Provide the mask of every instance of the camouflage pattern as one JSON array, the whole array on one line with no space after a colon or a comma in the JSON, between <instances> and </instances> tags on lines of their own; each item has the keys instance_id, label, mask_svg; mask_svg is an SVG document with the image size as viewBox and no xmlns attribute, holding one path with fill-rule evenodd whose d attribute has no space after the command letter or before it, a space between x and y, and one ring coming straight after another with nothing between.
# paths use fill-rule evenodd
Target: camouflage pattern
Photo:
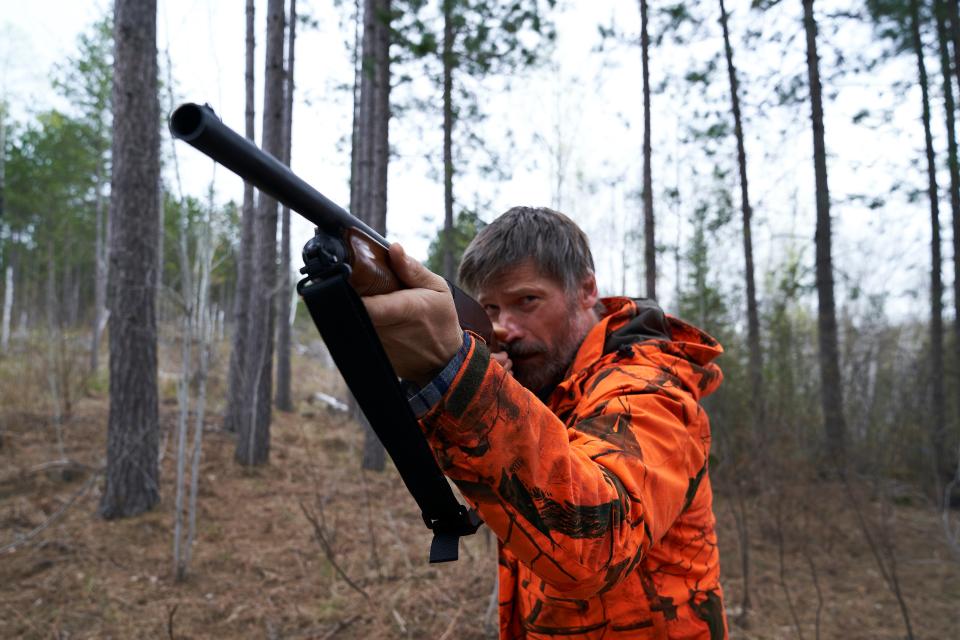
<instances>
[{"instance_id":1,"label":"camouflage pattern","mask_svg":"<svg viewBox=\"0 0 960 640\"><path fill-rule=\"evenodd\" d=\"M495 364L482 342L476 338L451 387L421 422L440 464L500 539L500 630L503 639L726 638L727 628L719 577L719 561L710 481L707 469L711 438L708 419L698 400L717 389L722 375L713 361L723 350L713 338L681 321L664 315L652 301L613 298L603 300L607 313L585 338L566 377L545 404Z\"/></svg>"}]
</instances>

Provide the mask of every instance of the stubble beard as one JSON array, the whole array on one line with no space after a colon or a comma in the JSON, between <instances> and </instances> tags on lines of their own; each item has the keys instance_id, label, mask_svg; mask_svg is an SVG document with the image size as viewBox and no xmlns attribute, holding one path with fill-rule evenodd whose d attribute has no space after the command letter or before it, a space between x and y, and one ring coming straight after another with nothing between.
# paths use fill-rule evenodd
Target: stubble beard
<instances>
[{"instance_id":1,"label":"stubble beard","mask_svg":"<svg viewBox=\"0 0 960 640\"><path fill-rule=\"evenodd\" d=\"M517 381L543 399L562 381L574 358L585 336L578 325L570 324L553 349L543 342L538 340L515 341L506 346L506 350L513 364L512 373ZM524 356L542 356L528 362L523 361Z\"/></svg>"}]
</instances>

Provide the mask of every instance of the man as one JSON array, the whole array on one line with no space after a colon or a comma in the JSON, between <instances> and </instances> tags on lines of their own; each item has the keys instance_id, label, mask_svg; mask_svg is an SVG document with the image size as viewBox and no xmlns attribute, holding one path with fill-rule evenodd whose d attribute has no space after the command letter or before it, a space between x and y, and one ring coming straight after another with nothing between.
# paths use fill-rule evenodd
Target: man
<instances>
[{"instance_id":1,"label":"man","mask_svg":"<svg viewBox=\"0 0 960 640\"><path fill-rule=\"evenodd\" d=\"M491 354L480 338L461 331L446 283L393 245L390 251L392 267L409 289L364 300L398 374L421 388L411 400L441 466L500 539L500 638L692 638L713 640L727 637L708 467L710 424L698 401L718 387L722 374L712 360L722 352L721 345L700 330L664 314L652 300L599 299L586 235L567 217L546 208L516 207L485 227L466 250L460 269L460 282L485 307L504 352Z\"/></svg>"}]
</instances>

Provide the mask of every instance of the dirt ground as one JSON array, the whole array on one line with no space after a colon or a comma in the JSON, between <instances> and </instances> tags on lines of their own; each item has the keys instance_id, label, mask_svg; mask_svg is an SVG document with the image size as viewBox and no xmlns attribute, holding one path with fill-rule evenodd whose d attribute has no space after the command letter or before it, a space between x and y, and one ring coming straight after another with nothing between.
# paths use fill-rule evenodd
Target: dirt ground
<instances>
[{"instance_id":1,"label":"dirt ground","mask_svg":"<svg viewBox=\"0 0 960 640\"><path fill-rule=\"evenodd\" d=\"M485 529L462 542L460 561L441 565L427 564L430 536L392 467L380 474L359 472L362 433L354 422L307 400L315 390L339 394L338 381L313 358L296 359L298 412L275 414L270 465L248 471L233 463L233 436L220 431L216 402L205 429L196 540L187 580L175 582L172 569L175 401L171 382L166 380L161 411L166 444L162 461L162 503L152 512L135 518L106 522L94 515L101 488L107 409L106 394L90 389L75 402L63 428L64 450L71 466L43 466L59 458L50 409L28 410L6 390L0 420L0 638L376 638L475 639L495 637L494 541ZM866 527L861 527L843 488L820 481L783 482L784 489L745 497L749 540L751 605L745 625L741 620L743 583L733 498L720 483L715 501L732 638L907 638L902 610L887 578L895 574L915 638L960 638L960 567L947 550L938 515L916 497L906 496L885 512L864 485L854 488ZM863 531L867 530L885 564L881 571ZM9 365L0 384L13 385ZM307 515L318 523L322 542Z\"/></svg>"}]
</instances>

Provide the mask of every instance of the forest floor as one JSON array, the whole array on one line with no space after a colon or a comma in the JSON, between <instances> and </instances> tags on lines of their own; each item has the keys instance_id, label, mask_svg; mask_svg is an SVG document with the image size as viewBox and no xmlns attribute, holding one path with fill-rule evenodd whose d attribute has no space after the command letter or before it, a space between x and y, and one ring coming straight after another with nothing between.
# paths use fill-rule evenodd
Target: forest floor
<instances>
[{"instance_id":1,"label":"forest floor","mask_svg":"<svg viewBox=\"0 0 960 640\"><path fill-rule=\"evenodd\" d=\"M248 470L233 463L233 436L220 430L217 401L205 424L196 540L186 581L175 582L171 568L177 407L173 375L162 376L162 501L152 512L125 520L103 521L95 514L101 487L108 401L105 393L89 383L62 424L64 452L71 466L43 466L60 458L49 403L27 392L33 374L20 372L9 357L0 370L0 638L400 638L466 640L496 637L494 604L495 542L486 530L462 541L460 561L441 565L427 564L430 536L392 467L381 473L360 473L361 431L353 421L307 400L314 391L340 394L339 380L315 358L300 356L295 360L297 413L275 413L270 465ZM776 496L767 492L743 497L749 536L751 606L746 626L740 624L743 584L734 497L718 482L716 504L726 598L732 638L903 638L907 636L900 605L884 576L894 570L915 638L960 638L960 565L948 553L937 513L913 495L881 503L870 499L867 485L857 487L862 527L843 487L822 480L793 481ZM885 565L882 571L863 532L868 530ZM211 393L222 395L223 380L213 378ZM9 549L10 544L49 522L46 527Z\"/></svg>"}]
</instances>

